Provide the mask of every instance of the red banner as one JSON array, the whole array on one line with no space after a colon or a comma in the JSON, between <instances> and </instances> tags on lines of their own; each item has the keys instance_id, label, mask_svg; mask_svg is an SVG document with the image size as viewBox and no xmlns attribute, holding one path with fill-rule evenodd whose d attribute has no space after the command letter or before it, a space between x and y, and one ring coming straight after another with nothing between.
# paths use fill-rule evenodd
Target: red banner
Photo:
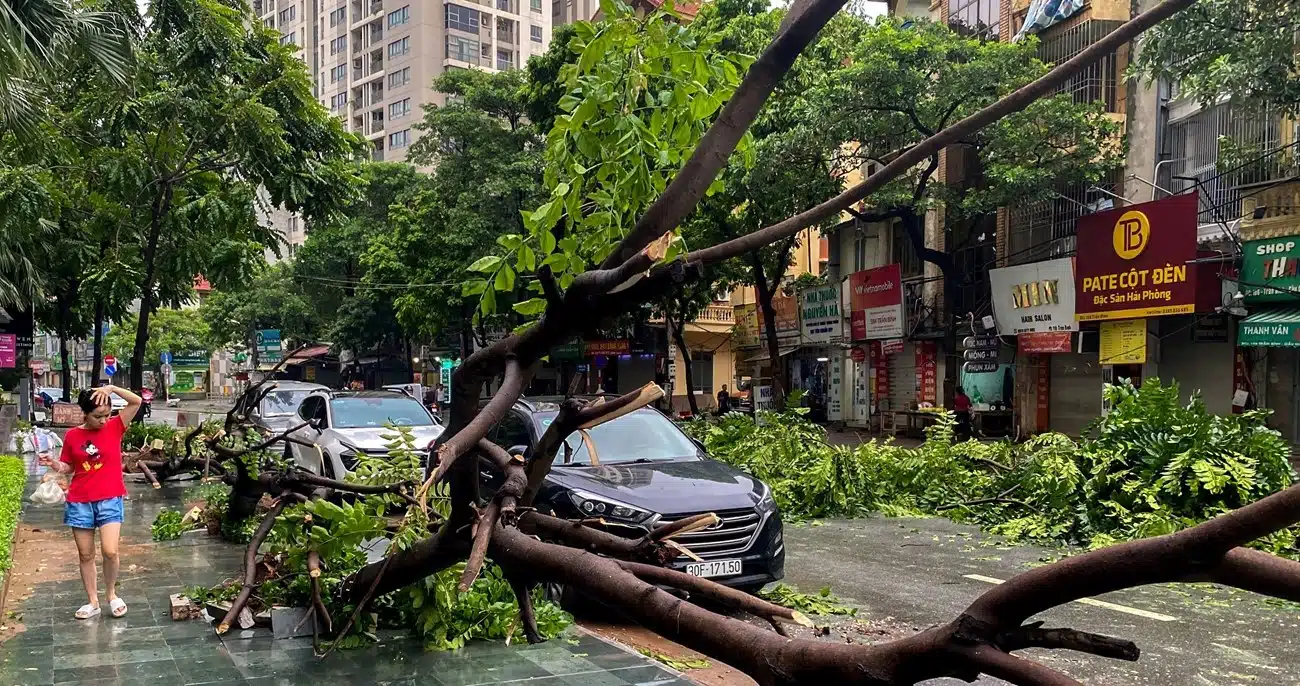
<instances>
[{"instance_id":1,"label":"red banner","mask_svg":"<svg viewBox=\"0 0 1300 686\"><path fill-rule=\"evenodd\" d=\"M902 337L903 333L901 271L899 264L890 264L882 267L856 272L849 276L851 333L853 340L861 340Z\"/></svg>"},{"instance_id":2,"label":"red banner","mask_svg":"<svg viewBox=\"0 0 1300 686\"><path fill-rule=\"evenodd\" d=\"M1041 432L1047 431L1050 421L1050 359L1045 355L1036 355L1033 363L1036 365L1036 431Z\"/></svg>"},{"instance_id":3,"label":"red banner","mask_svg":"<svg viewBox=\"0 0 1300 686\"><path fill-rule=\"evenodd\" d=\"M902 353L904 349L904 339L894 339L883 341L881 345L882 351L885 355L889 355Z\"/></svg>"},{"instance_id":4,"label":"red banner","mask_svg":"<svg viewBox=\"0 0 1300 686\"><path fill-rule=\"evenodd\" d=\"M628 339L610 339L604 340L586 341L584 345L586 356L607 355L605 356L627 354L630 352L630 345Z\"/></svg>"},{"instance_id":5,"label":"red banner","mask_svg":"<svg viewBox=\"0 0 1300 686\"><path fill-rule=\"evenodd\" d=\"M917 389L917 404L923 403L936 404L937 400L937 347L935 341L920 341L915 344Z\"/></svg>"},{"instance_id":6,"label":"red banner","mask_svg":"<svg viewBox=\"0 0 1300 686\"><path fill-rule=\"evenodd\" d=\"M889 380L887 363L878 341L870 341L869 346L874 381L871 398L873 406L878 412L882 406L882 400L889 396Z\"/></svg>"},{"instance_id":7,"label":"red banner","mask_svg":"<svg viewBox=\"0 0 1300 686\"><path fill-rule=\"evenodd\" d=\"M1196 302L1196 264L1188 264L1197 257L1197 230L1198 194L1192 193L1080 217L1077 224L1076 287L1076 320L1083 321L1141 318L1194 312Z\"/></svg>"},{"instance_id":8,"label":"red banner","mask_svg":"<svg viewBox=\"0 0 1300 686\"><path fill-rule=\"evenodd\" d=\"M1017 345L1019 352L1029 354L1056 353L1067 353L1072 351L1072 332L1036 332L1019 334L1017 338Z\"/></svg>"}]
</instances>

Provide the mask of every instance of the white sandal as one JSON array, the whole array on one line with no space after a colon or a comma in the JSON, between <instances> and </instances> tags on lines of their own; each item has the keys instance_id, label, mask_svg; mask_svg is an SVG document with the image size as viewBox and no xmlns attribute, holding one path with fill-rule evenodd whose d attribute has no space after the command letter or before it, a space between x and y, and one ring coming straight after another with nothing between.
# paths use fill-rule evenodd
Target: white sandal
<instances>
[{"instance_id":1,"label":"white sandal","mask_svg":"<svg viewBox=\"0 0 1300 686\"><path fill-rule=\"evenodd\" d=\"M116 618L124 616L127 612L127 604L119 597L112 599L109 603L111 615Z\"/></svg>"},{"instance_id":2,"label":"white sandal","mask_svg":"<svg viewBox=\"0 0 1300 686\"><path fill-rule=\"evenodd\" d=\"M75 617L82 620L92 618L101 614L101 609L98 607L87 603L78 609L75 613Z\"/></svg>"}]
</instances>

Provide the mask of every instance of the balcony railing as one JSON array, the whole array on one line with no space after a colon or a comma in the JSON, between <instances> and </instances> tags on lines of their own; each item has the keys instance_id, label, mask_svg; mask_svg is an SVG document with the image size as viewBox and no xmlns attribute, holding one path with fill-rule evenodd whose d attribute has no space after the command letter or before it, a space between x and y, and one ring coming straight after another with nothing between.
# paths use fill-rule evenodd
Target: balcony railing
<instances>
[{"instance_id":1,"label":"balcony railing","mask_svg":"<svg viewBox=\"0 0 1300 686\"><path fill-rule=\"evenodd\" d=\"M701 324L731 326L735 324L733 306L726 304L711 304L691 322L695 324ZM657 314L651 317L650 322L654 324L664 324L663 316Z\"/></svg>"},{"instance_id":2,"label":"balcony railing","mask_svg":"<svg viewBox=\"0 0 1300 686\"><path fill-rule=\"evenodd\" d=\"M1268 238L1300 233L1300 181L1291 181L1249 193L1242 201L1241 235L1243 239Z\"/></svg>"}]
</instances>

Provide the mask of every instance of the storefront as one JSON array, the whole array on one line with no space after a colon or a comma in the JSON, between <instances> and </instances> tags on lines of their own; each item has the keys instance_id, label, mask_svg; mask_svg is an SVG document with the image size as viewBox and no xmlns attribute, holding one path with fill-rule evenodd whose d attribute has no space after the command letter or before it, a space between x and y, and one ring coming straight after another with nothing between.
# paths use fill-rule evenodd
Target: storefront
<instances>
[{"instance_id":1,"label":"storefront","mask_svg":"<svg viewBox=\"0 0 1300 686\"><path fill-rule=\"evenodd\" d=\"M792 356L791 369L792 386L805 392L805 405L810 408L813 420L836 423L844 422L843 401L843 372L846 355L840 284L805 289L799 294L801 330L800 349Z\"/></svg>"},{"instance_id":2,"label":"storefront","mask_svg":"<svg viewBox=\"0 0 1300 686\"><path fill-rule=\"evenodd\" d=\"M916 354L912 345L905 341L903 298L901 271L898 263L852 273L848 279L848 294L850 327L849 338L856 348L866 353L855 355L850 351L851 370L845 375L854 379L850 398L852 406L847 414L847 424L860 428L879 427L882 416L895 411L908 409L916 399Z\"/></svg>"},{"instance_id":3,"label":"storefront","mask_svg":"<svg viewBox=\"0 0 1300 686\"><path fill-rule=\"evenodd\" d=\"M997 332L1003 336L1015 336L1014 391L1010 393L1003 382L1003 396L1009 396L1014 425L1025 435L1054 430L1077 435L1084 425L1100 414L1102 379L1095 348L1088 354L1079 354L1074 346L1079 325L1075 318L1074 260L1066 258L991 270L990 281Z\"/></svg>"},{"instance_id":4,"label":"storefront","mask_svg":"<svg viewBox=\"0 0 1300 686\"><path fill-rule=\"evenodd\" d=\"M200 351L191 351L182 353L177 353L172 357L171 368L167 379L169 396L187 399L198 398L205 398L207 393L209 370L210 365L207 353Z\"/></svg>"},{"instance_id":5,"label":"storefront","mask_svg":"<svg viewBox=\"0 0 1300 686\"><path fill-rule=\"evenodd\" d=\"M1241 299L1249 314L1237 324L1237 343L1246 373L1236 375L1241 380L1234 389L1234 407L1264 407L1274 410L1267 423L1294 444L1300 445L1300 349L1300 278L1300 235L1244 242L1239 284Z\"/></svg>"}]
</instances>

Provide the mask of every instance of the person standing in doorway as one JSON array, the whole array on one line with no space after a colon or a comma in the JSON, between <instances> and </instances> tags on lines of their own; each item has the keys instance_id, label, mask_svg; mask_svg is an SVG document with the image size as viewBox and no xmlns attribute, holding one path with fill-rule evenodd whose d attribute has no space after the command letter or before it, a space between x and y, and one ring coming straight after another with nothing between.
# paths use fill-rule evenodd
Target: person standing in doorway
<instances>
[{"instance_id":1,"label":"person standing in doorway","mask_svg":"<svg viewBox=\"0 0 1300 686\"><path fill-rule=\"evenodd\" d=\"M958 386L956 389L954 399L954 411L956 415L957 423L957 436L964 438L971 438L971 413L972 403L962 387Z\"/></svg>"},{"instance_id":2,"label":"person standing in doorway","mask_svg":"<svg viewBox=\"0 0 1300 686\"><path fill-rule=\"evenodd\" d=\"M720 415L726 414L730 409L730 396L727 385L723 384L717 395L718 413Z\"/></svg>"},{"instance_id":3,"label":"person standing in doorway","mask_svg":"<svg viewBox=\"0 0 1300 686\"><path fill-rule=\"evenodd\" d=\"M100 614L95 565L95 532L99 532L107 599L112 617L120 617L126 614L128 605L117 595L115 586L120 562L118 553L126 492L123 474L121 442L127 428L141 407L142 399L132 391L105 384L92 390L82 390L77 401L84 414L84 423L69 430L65 437L60 457L57 461L47 454L40 457L40 463L62 474L72 474L65 508L64 523L72 528L79 559L81 578L89 601L75 612L76 619L89 619ZM128 404L112 417L111 398L115 394Z\"/></svg>"}]
</instances>

